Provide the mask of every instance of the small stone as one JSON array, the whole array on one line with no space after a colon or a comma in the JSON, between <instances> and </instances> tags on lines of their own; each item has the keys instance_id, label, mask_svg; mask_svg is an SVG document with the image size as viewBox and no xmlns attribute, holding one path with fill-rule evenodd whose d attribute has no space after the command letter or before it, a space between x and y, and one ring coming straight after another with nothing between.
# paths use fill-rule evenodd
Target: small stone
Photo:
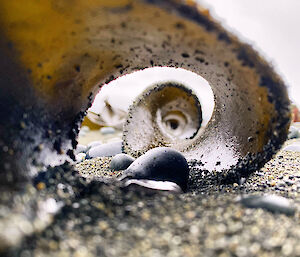
<instances>
[{"instance_id":1,"label":"small stone","mask_svg":"<svg viewBox=\"0 0 300 257\"><path fill-rule=\"evenodd\" d=\"M88 147L84 145L78 144L75 150L75 155L79 154L80 153L85 153L88 149Z\"/></svg>"},{"instance_id":2,"label":"small stone","mask_svg":"<svg viewBox=\"0 0 300 257\"><path fill-rule=\"evenodd\" d=\"M42 190L46 187L45 183L41 182L39 182L36 186L36 187L38 190Z\"/></svg>"},{"instance_id":3,"label":"small stone","mask_svg":"<svg viewBox=\"0 0 300 257\"><path fill-rule=\"evenodd\" d=\"M130 190L135 191L140 191L142 187L144 192L146 187L147 188L147 192L150 193L156 193L157 191L158 190L163 191L167 191L175 193L180 193L184 192L182 190L176 183L167 181L144 180L142 180L144 179L129 179L125 181L124 186L130 188Z\"/></svg>"},{"instance_id":4,"label":"small stone","mask_svg":"<svg viewBox=\"0 0 300 257\"><path fill-rule=\"evenodd\" d=\"M294 126L290 126L288 135L288 139L295 139L300 137L300 133L298 128Z\"/></svg>"},{"instance_id":5,"label":"small stone","mask_svg":"<svg viewBox=\"0 0 300 257\"><path fill-rule=\"evenodd\" d=\"M90 149L97 146L102 145L102 141L98 140L100 141L94 141L90 143L87 145L88 149Z\"/></svg>"},{"instance_id":6,"label":"small stone","mask_svg":"<svg viewBox=\"0 0 300 257\"><path fill-rule=\"evenodd\" d=\"M245 206L251 208L262 208L272 212L279 213L283 213L287 215L294 215L295 213L295 207L291 204L289 200L283 197L275 195L261 195L263 196L257 195L249 195L247 196L243 196L240 200L241 203Z\"/></svg>"},{"instance_id":7,"label":"small stone","mask_svg":"<svg viewBox=\"0 0 300 257\"><path fill-rule=\"evenodd\" d=\"M82 126L80 130L81 131L85 132L89 132L90 130L91 129L87 126Z\"/></svg>"},{"instance_id":8,"label":"small stone","mask_svg":"<svg viewBox=\"0 0 300 257\"><path fill-rule=\"evenodd\" d=\"M85 160L86 154L84 153L79 153L75 156L76 160L76 164L77 163L81 162Z\"/></svg>"},{"instance_id":9,"label":"small stone","mask_svg":"<svg viewBox=\"0 0 300 257\"><path fill-rule=\"evenodd\" d=\"M110 169L115 170L124 170L128 168L132 163L135 159L127 154L121 153L122 154L118 154L113 157L110 163Z\"/></svg>"},{"instance_id":10,"label":"small stone","mask_svg":"<svg viewBox=\"0 0 300 257\"><path fill-rule=\"evenodd\" d=\"M122 141L117 141L119 142L114 142L100 145L93 147L87 152L86 159L89 159L97 157L114 156L117 154L122 153Z\"/></svg>"},{"instance_id":11,"label":"small stone","mask_svg":"<svg viewBox=\"0 0 300 257\"><path fill-rule=\"evenodd\" d=\"M112 127L102 127L100 130L100 132L102 135L113 134L116 132L114 128Z\"/></svg>"},{"instance_id":12,"label":"small stone","mask_svg":"<svg viewBox=\"0 0 300 257\"><path fill-rule=\"evenodd\" d=\"M241 177L239 181L239 185L243 185L246 181L246 178L245 177Z\"/></svg>"},{"instance_id":13,"label":"small stone","mask_svg":"<svg viewBox=\"0 0 300 257\"><path fill-rule=\"evenodd\" d=\"M152 185L156 181L172 182L176 184L184 191L187 189L187 184L189 176L189 167L187 162L184 156L179 152L171 148L165 147L159 147L150 150L141 156L137 159L125 170L123 175L120 180L126 179L145 180L151 180ZM159 185L158 187L155 189L159 189Z\"/></svg>"},{"instance_id":14,"label":"small stone","mask_svg":"<svg viewBox=\"0 0 300 257\"><path fill-rule=\"evenodd\" d=\"M287 151L300 152L300 144L298 143L295 143L291 144L287 146L284 148L282 149L285 151Z\"/></svg>"},{"instance_id":15,"label":"small stone","mask_svg":"<svg viewBox=\"0 0 300 257\"><path fill-rule=\"evenodd\" d=\"M20 124L21 128L25 129L26 127L26 126L25 122L21 121Z\"/></svg>"}]
</instances>

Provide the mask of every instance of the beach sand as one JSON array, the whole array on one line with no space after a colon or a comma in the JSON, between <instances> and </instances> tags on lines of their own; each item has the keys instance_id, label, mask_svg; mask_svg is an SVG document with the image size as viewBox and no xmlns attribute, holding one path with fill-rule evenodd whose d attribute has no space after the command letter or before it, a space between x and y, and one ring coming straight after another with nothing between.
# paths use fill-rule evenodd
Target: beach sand
<instances>
[{"instance_id":1,"label":"beach sand","mask_svg":"<svg viewBox=\"0 0 300 257\"><path fill-rule=\"evenodd\" d=\"M111 173L108 167L110 157L87 160L76 165L80 175L69 174L66 168L61 170L57 168L52 171L56 178L43 189L41 194L46 198L51 196L65 204L55 215L47 227L23 237L21 242L6 252L7 256L74 256L78 257L89 256L161 256L165 257L178 256L242 256L300 256L300 153L281 151L260 170L251 175L246 182L241 185L220 185L210 177L191 176L191 186L189 192L182 194L174 194L166 192L152 192L130 188L123 188L114 179L118 177L119 173ZM247 208L240 204L238 200L241 196L251 194L267 194L279 195L288 198L296 209L295 215L289 216L283 214L270 212L259 208L255 209ZM59 182L70 190L65 190L65 196L57 194ZM103 176L109 180L105 183L93 180Z\"/></svg>"}]
</instances>

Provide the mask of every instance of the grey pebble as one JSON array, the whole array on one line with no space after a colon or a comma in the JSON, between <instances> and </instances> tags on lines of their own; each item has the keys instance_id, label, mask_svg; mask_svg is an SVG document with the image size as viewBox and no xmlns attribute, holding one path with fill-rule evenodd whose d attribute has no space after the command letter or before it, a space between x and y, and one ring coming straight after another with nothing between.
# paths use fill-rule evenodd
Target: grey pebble
<instances>
[{"instance_id":1,"label":"grey pebble","mask_svg":"<svg viewBox=\"0 0 300 257\"><path fill-rule=\"evenodd\" d=\"M239 181L239 185L243 185L246 181L246 178L245 177L241 177Z\"/></svg>"},{"instance_id":2,"label":"grey pebble","mask_svg":"<svg viewBox=\"0 0 300 257\"><path fill-rule=\"evenodd\" d=\"M122 153L115 155L112 159L110 163L110 169L115 170L124 170L128 168L132 163L135 159L132 157L126 154Z\"/></svg>"},{"instance_id":3,"label":"grey pebble","mask_svg":"<svg viewBox=\"0 0 300 257\"><path fill-rule=\"evenodd\" d=\"M279 213L283 213L287 215L294 215L295 213L295 208L290 202L288 199L280 196L274 195L269 195L265 194L267 195L250 195L241 197L240 202L245 206L251 208L262 208L272 212Z\"/></svg>"},{"instance_id":4,"label":"grey pebble","mask_svg":"<svg viewBox=\"0 0 300 257\"><path fill-rule=\"evenodd\" d=\"M184 156L179 152L171 148L167 147L159 147L150 150L143 155L138 158L125 170L123 175L119 180L128 179L136 179L158 181L167 181L175 183L180 186L183 191L186 191L189 175L189 167L187 162Z\"/></svg>"},{"instance_id":5,"label":"grey pebble","mask_svg":"<svg viewBox=\"0 0 300 257\"><path fill-rule=\"evenodd\" d=\"M107 157L111 156L115 156L117 154L122 153L122 141L116 141L118 142L114 142L100 145L93 147L87 152L86 159L89 159L97 157L103 157L107 156Z\"/></svg>"},{"instance_id":6,"label":"grey pebble","mask_svg":"<svg viewBox=\"0 0 300 257\"><path fill-rule=\"evenodd\" d=\"M300 144L298 143L295 143L291 144L285 147L283 150L286 151L300 152Z\"/></svg>"},{"instance_id":7,"label":"grey pebble","mask_svg":"<svg viewBox=\"0 0 300 257\"><path fill-rule=\"evenodd\" d=\"M102 127L100 130L100 132L102 135L113 134L116 132L114 128L112 127Z\"/></svg>"},{"instance_id":8,"label":"grey pebble","mask_svg":"<svg viewBox=\"0 0 300 257\"><path fill-rule=\"evenodd\" d=\"M85 153L88 149L88 147L84 145L80 144L78 144L75 150L75 155L79 154L80 153Z\"/></svg>"},{"instance_id":9,"label":"grey pebble","mask_svg":"<svg viewBox=\"0 0 300 257\"><path fill-rule=\"evenodd\" d=\"M94 141L90 143L87 145L88 149L101 145L102 145L102 141L98 140L100 141Z\"/></svg>"},{"instance_id":10,"label":"grey pebble","mask_svg":"<svg viewBox=\"0 0 300 257\"><path fill-rule=\"evenodd\" d=\"M298 128L294 126L290 126L288 135L288 139L295 139L300 137L300 133Z\"/></svg>"}]
</instances>

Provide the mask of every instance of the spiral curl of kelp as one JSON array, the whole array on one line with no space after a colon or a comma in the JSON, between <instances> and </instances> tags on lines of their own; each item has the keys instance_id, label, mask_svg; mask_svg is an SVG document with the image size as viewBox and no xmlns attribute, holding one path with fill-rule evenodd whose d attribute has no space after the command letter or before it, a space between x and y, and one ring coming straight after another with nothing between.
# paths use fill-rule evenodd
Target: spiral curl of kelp
<instances>
[{"instance_id":1,"label":"spiral curl of kelp","mask_svg":"<svg viewBox=\"0 0 300 257\"><path fill-rule=\"evenodd\" d=\"M95 94L104 85L120 76L149 67L178 67L194 72L207 80L214 94L215 107L211 118L203 130L193 125L192 131L180 138L180 148L188 160L194 159L202 169L219 171L224 175L246 176L260 167L269 160L285 141L290 121L289 100L285 84L269 64L249 45L242 42L214 20L193 1L167 0L96 0L62 1L9 0L0 2L0 86L1 90L0 99L1 106L0 119L0 159L1 185L18 185L34 174L34 168L49 165L58 165L74 157L72 150L77 144L76 139L81 121ZM166 115L161 111L160 117L168 124L161 128L165 140L179 120L183 123L187 116L174 112ZM129 152L136 151L128 144L123 147ZM168 143L172 145L172 136L168 136ZM202 118L198 114L195 124ZM158 145L158 141L153 141L153 145Z\"/></svg>"}]
</instances>

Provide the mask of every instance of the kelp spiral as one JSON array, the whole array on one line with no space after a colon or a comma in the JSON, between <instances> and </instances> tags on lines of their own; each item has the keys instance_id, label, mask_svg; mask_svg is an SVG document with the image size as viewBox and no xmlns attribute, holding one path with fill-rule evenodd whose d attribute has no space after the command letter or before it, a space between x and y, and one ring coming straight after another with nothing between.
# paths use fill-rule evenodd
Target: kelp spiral
<instances>
[{"instance_id":1,"label":"kelp spiral","mask_svg":"<svg viewBox=\"0 0 300 257\"><path fill-rule=\"evenodd\" d=\"M284 83L267 62L247 44L241 42L217 23L193 1L165 0L97 0L59 1L12 0L0 2L0 101L1 105L0 120L0 168L2 185L16 185L25 181L36 166L60 163L72 156L71 148L76 146L76 137L81 120L93 97L101 86L120 76L138 70L155 66L180 67L196 73L208 81L213 91L215 99L215 110L212 118L201 135L193 138L186 152L189 159L201 160L204 169L247 174L260 167L278 150L286 138L290 118L289 101ZM172 128L172 116L167 116L169 123Z\"/></svg>"},{"instance_id":2,"label":"kelp spiral","mask_svg":"<svg viewBox=\"0 0 300 257\"><path fill-rule=\"evenodd\" d=\"M123 147L125 152L137 157L154 147L167 146L182 151L196 135L201 127L202 119L201 105L196 95L189 89L183 85L173 82L167 82L152 86L144 91L134 102L130 107L128 117L123 128Z\"/></svg>"}]
</instances>

